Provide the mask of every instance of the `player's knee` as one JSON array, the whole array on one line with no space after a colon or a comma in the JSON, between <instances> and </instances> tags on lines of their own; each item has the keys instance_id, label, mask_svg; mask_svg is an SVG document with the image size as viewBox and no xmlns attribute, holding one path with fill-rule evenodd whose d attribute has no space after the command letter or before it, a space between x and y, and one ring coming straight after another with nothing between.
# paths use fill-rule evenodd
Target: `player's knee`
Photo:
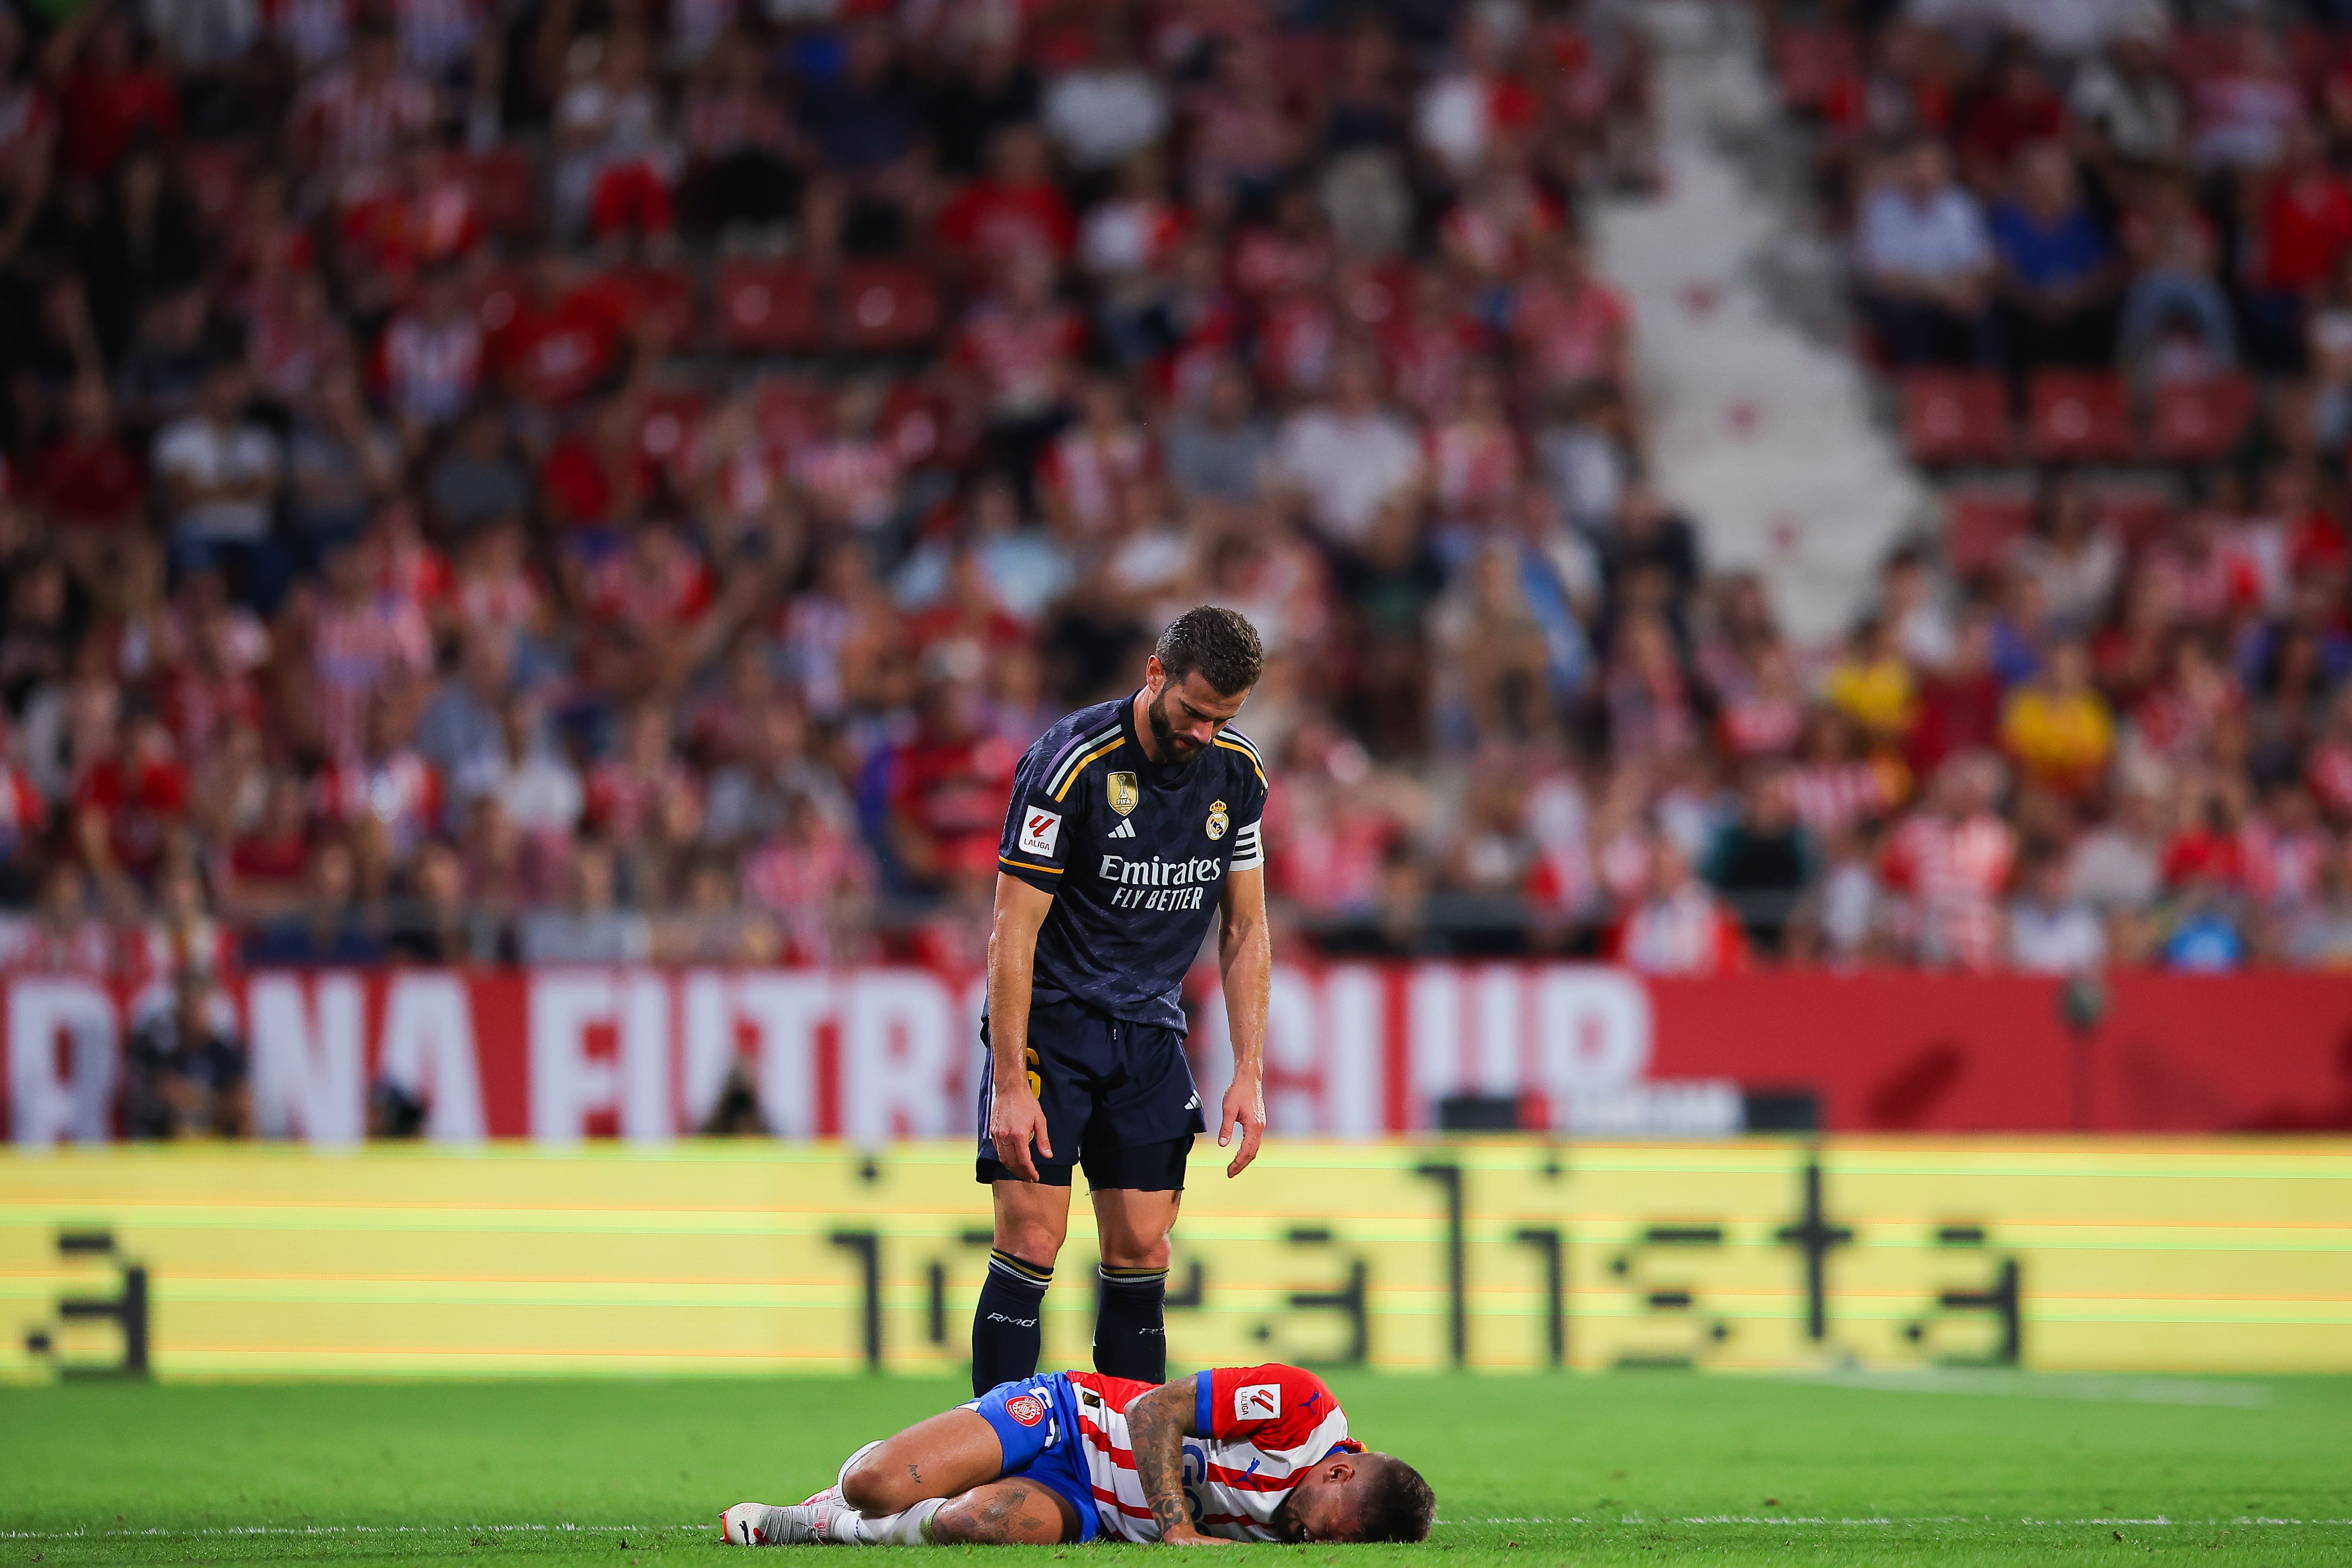
<instances>
[{"instance_id":1,"label":"player's knee","mask_svg":"<svg viewBox=\"0 0 2352 1568\"><path fill-rule=\"evenodd\" d=\"M1171 1244L1166 1236L1151 1237L1130 1234L1106 1235L1102 1238L1102 1261L1106 1267L1119 1268L1167 1269L1171 1264Z\"/></svg>"},{"instance_id":2,"label":"player's knee","mask_svg":"<svg viewBox=\"0 0 2352 1568\"><path fill-rule=\"evenodd\" d=\"M843 1472L839 1483L845 1500L862 1512L892 1512L903 1504L894 1494L898 1489L892 1468L879 1462L885 1449L877 1447L859 1457Z\"/></svg>"},{"instance_id":3,"label":"player's knee","mask_svg":"<svg viewBox=\"0 0 2352 1568\"><path fill-rule=\"evenodd\" d=\"M994 1246L1025 1262L1047 1268L1054 1267L1064 1240L1064 1231L1042 1222L1016 1222L998 1225Z\"/></svg>"}]
</instances>

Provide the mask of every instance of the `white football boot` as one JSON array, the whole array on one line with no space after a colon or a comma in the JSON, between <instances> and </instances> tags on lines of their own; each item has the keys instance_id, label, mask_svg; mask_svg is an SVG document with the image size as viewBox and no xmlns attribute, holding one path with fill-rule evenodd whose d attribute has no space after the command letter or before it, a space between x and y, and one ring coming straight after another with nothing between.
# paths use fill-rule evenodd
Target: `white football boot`
<instances>
[{"instance_id":1,"label":"white football boot","mask_svg":"<svg viewBox=\"0 0 2352 1568\"><path fill-rule=\"evenodd\" d=\"M738 1504L722 1513L722 1536L729 1543L738 1545L856 1544L847 1529L857 1516L835 1489L828 1489L802 1505L787 1507L752 1503Z\"/></svg>"}]
</instances>

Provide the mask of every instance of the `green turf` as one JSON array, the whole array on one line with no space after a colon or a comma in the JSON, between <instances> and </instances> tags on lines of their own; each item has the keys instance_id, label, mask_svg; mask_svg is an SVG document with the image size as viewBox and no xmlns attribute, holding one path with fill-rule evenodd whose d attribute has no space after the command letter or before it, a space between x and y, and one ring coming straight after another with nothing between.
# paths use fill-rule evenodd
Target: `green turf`
<instances>
[{"instance_id":1,"label":"green turf","mask_svg":"<svg viewBox=\"0 0 2352 1568\"><path fill-rule=\"evenodd\" d=\"M1987 1563L2168 1558L2280 1565L2352 1563L2352 1379L2292 1379L2223 1384L2011 1380L1956 1394L1662 1373L1541 1379L1332 1377L1360 1435L1419 1463L1439 1491L1442 1524L1428 1548L1237 1548L1219 1560L1271 1563L1402 1559L1442 1563ZM440 1560L667 1564L733 1561L713 1538L719 1509L742 1499L792 1501L824 1481L854 1443L946 1405L961 1391L937 1381L0 1387L0 1568L126 1563L346 1563ZM1008 1565L1075 1550L990 1552Z\"/></svg>"}]
</instances>

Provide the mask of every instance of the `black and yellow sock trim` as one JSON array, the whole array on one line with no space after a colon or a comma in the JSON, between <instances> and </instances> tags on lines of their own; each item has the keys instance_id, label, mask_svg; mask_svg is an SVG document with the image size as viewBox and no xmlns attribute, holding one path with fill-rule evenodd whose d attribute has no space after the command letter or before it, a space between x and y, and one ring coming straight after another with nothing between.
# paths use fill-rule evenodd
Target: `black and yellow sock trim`
<instances>
[{"instance_id":1,"label":"black and yellow sock trim","mask_svg":"<svg viewBox=\"0 0 2352 1568\"><path fill-rule=\"evenodd\" d=\"M1002 1249L991 1249L990 1268L1014 1281L1041 1289L1050 1286L1054 1274L1054 1267L1036 1265Z\"/></svg>"}]
</instances>

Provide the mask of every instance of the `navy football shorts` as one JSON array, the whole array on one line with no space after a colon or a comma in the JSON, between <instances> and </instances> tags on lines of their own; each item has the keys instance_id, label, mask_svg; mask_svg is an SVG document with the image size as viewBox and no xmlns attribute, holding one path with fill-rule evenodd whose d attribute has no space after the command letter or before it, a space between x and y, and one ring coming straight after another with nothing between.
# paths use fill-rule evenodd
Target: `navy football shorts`
<instances>
[{"instance_id":1,"label":"navy football shorts","mask_svg":"<svg viewBox=\"0 0 2352 1568\"><path fill-rule=\"evenodd\" d=\"M1192 1142L1207 1125L1178 1030L1113 1018L1073 1001L1033 1004L1028 1030L1028 1065L1046 1120L1055 1158L1036 1157L1040 1179L1047 1184L1070 1186L1074 1168L1083 1166L1091 1188L1181 1192ZM984 1066L980 1092L977 1180L985 1183L1012 1179L986 1131L993 1089L993 1058L987 1055L988 1027L984 1018L982 1029Z\"/></svg>"}]
</instances>

